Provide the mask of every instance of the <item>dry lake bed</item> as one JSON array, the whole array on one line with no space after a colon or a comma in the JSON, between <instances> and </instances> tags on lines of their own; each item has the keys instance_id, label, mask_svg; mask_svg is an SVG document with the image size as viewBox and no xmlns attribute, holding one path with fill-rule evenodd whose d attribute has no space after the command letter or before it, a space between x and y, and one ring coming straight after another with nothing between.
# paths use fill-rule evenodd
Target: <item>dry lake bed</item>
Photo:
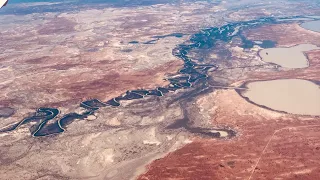
<instances>
[{"instance_id":1,"label":"dry lake bed","mask_svg":"<svg viewBox=\"0 0 320 180\"><path fill-rule=\"evenodd\" d=\"M262 81L252 82L247 84L248 90L243 91L242 95L247 98L252 102L256 104L270 108L274 110L282 111L294 114L307 115L312 115L316 116L320 115L320 90L319 86L314 83L310 81L297 79L279 79L281 80Z\"/></svg>"},{"instance_id":2,"label":"dry lake bed","mask_svg":"<svg viewBox=\"0 0 320 180\"><path fill-rule=\"evenodd\" d=\"M307 58L304 53L304 52L313 50L318 49L320 49L320 48L315 45L309 44L301 44L299 45L287 48L274 48L264 49L259 52L259 54L263 61L277 64L283 67L290 68L305 68L309 66L309 63Z\"/></svg>"},{"instance_id":3,"label":"dry lake bed","mask_svg":"<svg viewBox=\"0 0 320 180\"><path fill-rule=\"evenodd\" d=\"M312 21L306 22L301 24L301 28L302 27L309 30L317 32L320 32L320 20L316 21Z\"/></svg>"}]
</instances>

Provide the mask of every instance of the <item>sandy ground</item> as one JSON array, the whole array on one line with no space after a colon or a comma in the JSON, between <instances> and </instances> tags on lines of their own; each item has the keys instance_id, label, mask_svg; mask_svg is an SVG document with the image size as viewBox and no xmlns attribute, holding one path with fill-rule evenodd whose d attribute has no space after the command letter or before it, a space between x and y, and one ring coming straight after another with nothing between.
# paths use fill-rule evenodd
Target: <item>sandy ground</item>
<instances>
[{"instance_id":1,"label":"sandy ground","mask_svg":"<svg viewBox=\"0 0 320 180\"><path fill-rule=\"evenodd\" d=\"M85 120L76 121L68 126L67 131L59 135L41 138L30 137L30 129L33 124L24 125L16 131L0 134L0 179L89 179L93 180L108 179L116 180L133 179L246 179L286 177L314 179L319 173L318 133L319 118L315 117L293 115L276 112L259 107L246 101L233 88L248 81L287 78L297 78L319 81L320 50L306 52L310 64L308 68L295 70L277 67L262 61L258 55L260 48L244 49L240 47L238 38L228 44L220 43L211 51L190 52L190 56L206 63L219 64L219 70L209 73L208 85L228 86L228 89L210 89L199 92L193 89L181 90L163 97L150 97L123 103L120 108L104 107ZM177 6L170 4L163 4L139 7L92 9L63 13L34 14L23 16L1 16L0 49L0 123L1 127L19 121L41 106L57 107L61 110L60 118L66 113L82 111L78 104L83 100L94 98L105 100L122 94L127 90L141 88L152 88L168 84L164 79L182 68L182 62L172 55L173 48L190 38L192 34L203 28L222 25L226 22L249 20L268 15L282 16L285 11L287 16L320 12L318 8L306 7L305 3L282 1L263 2L258 6L247 6L256 1L245 0L237 1L231 0L212 5L205 2L184 2ZM303 29L295 22L290 24L265 26L245 32L245 36L253 40L272 40L277 42L279 47L287 47L303 43L319 45L320 35ZM188 131L184 128L186 121L191 128L217 128L236 131L236 137L216 139ZM167 37L158 39L153 36L166 36L172 33L183 33L182 37ZM153 39L155 44L143 44ZM217 130L223 136L226 131ZM138 44L128 43L136 40ZM173 125L177 128L168 128Z\"/></svg>"}]
</instances>

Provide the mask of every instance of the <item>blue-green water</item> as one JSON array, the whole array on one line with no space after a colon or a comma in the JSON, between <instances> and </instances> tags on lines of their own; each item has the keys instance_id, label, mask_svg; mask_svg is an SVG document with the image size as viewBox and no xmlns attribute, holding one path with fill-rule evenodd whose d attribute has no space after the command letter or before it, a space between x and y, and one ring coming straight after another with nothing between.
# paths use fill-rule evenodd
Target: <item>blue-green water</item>
<instances>
[{"instance_id":1,"label":"blue-green water","mask_svg":"<svg viewBox=\"0 0 320 180\"><path fill-rule=\"evenodd\" d=\"M55 119L57 115L60 111L55 108L39 108L35 114L10 127L1 129L0 132L6 132L16 130L20 125L32 122L37 122L36 128L31 130L33 136L45 136L64 132L68 125L78 119L83 119L93 114L101 107L111 106L116 107L120 106L122 101L128 101L136 99L142 99L146 96L155 96L160 97L170 92L173 92L179 89L187 89L196 87L200 88L205 88L208 80L208 70L215 71L219 67L215 64L203 64L189 55L192 50L199 49L214 49L219 42L230 42L235 37L240 37L242 41L242 46L250 48L254 43L253 41L249 41L242 35L242 31L247 28L252 28L260 26L264 24L272 24L277 22L274 18L264 18L252 21L232 23L219 27L215 27L204 29L197 33L191 36L190 40L177 46L172 52L174 56L182 60L184 63L183 67L177 72L176 76L168 79L170 83L168 86L148 90L140 89L128 91L124 94L104 102L97 99L88 100L80 103L80 107L86 109L85 113L80 114L73 112L67 114L55 121L55 123L47 124L48 121ZM193 133L199 133L214 137L220 137L216 133L212 134L205 129L191 128L186 125L185 129ZM176 33L169 35L181 37L184 34ZM261 44L273 45L272 41L267 41ZM235 132L228 130L229 136L234 136ZM188 92L185 96L189 96Z\"/></svg>"}]
</instances>

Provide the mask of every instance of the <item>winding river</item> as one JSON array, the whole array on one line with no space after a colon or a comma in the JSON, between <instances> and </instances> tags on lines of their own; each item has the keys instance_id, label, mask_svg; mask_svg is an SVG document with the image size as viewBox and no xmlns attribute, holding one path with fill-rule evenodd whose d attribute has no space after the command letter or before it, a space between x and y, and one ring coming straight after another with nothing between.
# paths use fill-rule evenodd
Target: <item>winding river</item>
<instances>
[{"instance_id":1,"label":"winding river","mask_svg":"<svg viewBox=\"0 0 320 180\"><path fill-rule=\"evenodd\" d=\"M274 46L274 42L257 43L247 40L241 33L244 28L254 28L266 24L284 23L285 22L280 22L273 18L263 18L244 22L231 23L223 26L204 29L192 36L189 41L179 45L173 50L173 55L184 62L183 66L173 78L166 79L171 83L167 86L149 90L144 89L130 90L126 92L122 95L103 102L97 99L88 100L80 103L80 106L86 110L82 113L68 113L61 118L55 121L54 120L60 112L58 109L52 108L39 108L32 116L28 117L17 123L1 129L0 132L7 132L12 131L18 128L22 125L32 122L36 122L36 124L30 128L31 134L35 137L56 134L64 132L70 124L76 120L82 120L93 114L102 107L110 106L115 107L120 106L122 101L127 101L137 99L141 99L148 96L163 96L168 93L181 89L191 88L201 83L205 88L207 81L207 74L209 70L214 72L218 67L214 64L202 64L198 61L189 57L188 54L191 50L198 49L212 49L219 41L226 42L230 42L235 37L239 37L242 41L242 47L246 48L250 48L254 45L257 45L261 47L268 46ZM198 133L213 137L231 137L235 135L234 131L226 129L212 129L190 128L186 127L185 129L192 133ZM135 41L134 43L139 43Z\"/></svg>"}]
</instances>

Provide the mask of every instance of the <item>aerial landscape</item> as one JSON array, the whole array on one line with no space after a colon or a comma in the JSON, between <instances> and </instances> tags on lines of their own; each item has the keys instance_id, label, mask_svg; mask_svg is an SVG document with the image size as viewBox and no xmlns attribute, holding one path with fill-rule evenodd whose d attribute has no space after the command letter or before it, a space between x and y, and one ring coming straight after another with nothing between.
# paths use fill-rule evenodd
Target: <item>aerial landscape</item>
<instances>
[{"instance_id":1,"label":"aerial landscape","mask_svg":"<svg viewBox=\"0 0 320 180\"><path fill-rule=\"evenodd\" d=\"M320 174L320 3L316 0L274 0L268 1L246 0L118 0L69 1L55 0L10 0L0 10L0 154L0 180L53 180L57 179L120 180L187 180L244 179L248 180L265 179L317 179Z\"/></svg>"}]
</instances>

